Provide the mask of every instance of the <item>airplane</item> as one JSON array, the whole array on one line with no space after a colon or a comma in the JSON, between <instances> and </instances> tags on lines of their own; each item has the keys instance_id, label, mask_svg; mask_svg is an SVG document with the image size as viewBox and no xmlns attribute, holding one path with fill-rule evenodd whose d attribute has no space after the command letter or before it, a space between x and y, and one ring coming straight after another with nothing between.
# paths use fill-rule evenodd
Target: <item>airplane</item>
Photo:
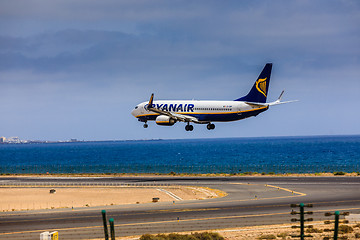
<instances>
[{"instance_id":1,"label":"airplane","mask_svg":"<svg viewBox=\"0 0 360 240\"><path fill-rule=\"evenodd\" d=\"M186 122L185 131L193 131L194 127L190 123L203 124L207 124L207 129L212 130L216 128L213 122L226 122L235 121L255 116L269 109L270 106L298 101L296 100L283 102L281 101L284 91L282 91L279 97L275 102L266 103L272 67L272 63L267 63L260 74L250 91L247 95L232 101L211 101L189 100L162 100L154 101L154 94L152 94L149 101L140 103L130 113L140 121L144 123L143 127L146 128L148 127L147 121L155 121L156 125L171 126L178 122Z\"/></svg>"}]
</instances>

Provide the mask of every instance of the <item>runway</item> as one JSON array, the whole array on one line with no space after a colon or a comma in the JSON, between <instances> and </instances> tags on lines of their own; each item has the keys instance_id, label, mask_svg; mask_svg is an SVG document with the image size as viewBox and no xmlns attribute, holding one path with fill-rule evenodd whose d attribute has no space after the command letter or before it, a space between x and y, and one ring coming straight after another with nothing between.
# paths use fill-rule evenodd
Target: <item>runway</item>
<instances>
[{"instance_id":1,"label":"runway","mask_svg":"<svg viewBox=\"0 0 360 240\"><path fill-rule=\"evenodd\" d=\"M42 210L22 212L0 212L0 239L39 239L39 234L44 231L58 231L61 239L87 239L104 238L101 214L101 209L106 209L108 219L113 217L115 224L116 236L125 236L140 235L146 233L157 233L191 231L217 229L285 223L289 223L292 218L290 204L295 203L311 203L315 206L309 210L314 211L313 220L325 220L324 212L347 211L354 213L360 213L360 177L354 177L134 177L112 178L62 178L0 177L0 184L35 183L58 183L89 184L98 185L110 183L129 184L149 184L156 185L160 184L196 186L201 186L224 191L228 193L227 197L203 200L181 201L175 201L175 203L156 203L87 208Z\"/></svg>"}]
</instances>

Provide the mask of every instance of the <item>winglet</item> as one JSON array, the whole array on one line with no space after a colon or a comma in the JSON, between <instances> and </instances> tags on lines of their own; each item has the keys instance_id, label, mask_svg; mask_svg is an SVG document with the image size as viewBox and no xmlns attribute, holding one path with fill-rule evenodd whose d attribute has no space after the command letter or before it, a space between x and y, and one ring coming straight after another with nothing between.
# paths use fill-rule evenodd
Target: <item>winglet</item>
<instances>
[{"instance_id":1,"label":"winglet","mask_svg":"<svg viewBox=\"0 0 360 240\"><path fill-rule=\"evenodd\" d=\"M153 92L152 94L149 101L147 108L147 109L151 109L153 104L154 94Z\"/></svg>"}]
</instances>

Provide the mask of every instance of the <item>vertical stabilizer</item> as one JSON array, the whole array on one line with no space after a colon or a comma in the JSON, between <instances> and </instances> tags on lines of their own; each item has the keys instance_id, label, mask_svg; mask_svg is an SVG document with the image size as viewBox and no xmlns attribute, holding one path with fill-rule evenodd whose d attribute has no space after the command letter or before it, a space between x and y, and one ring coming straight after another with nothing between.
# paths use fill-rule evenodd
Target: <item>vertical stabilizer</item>
<instances>
[{"instance_id":1,"label":"vertical stabilizer","mask_svg":"<svg viewBox=\"0 0 360 240\"><path fill-rule=\"evenodd\" d=\"M244 101L258 103L266 103L267 95L270 81L270 77L272 68L272 63L267 63L256 81L249 93L245 96L235 100L236 101Z\"/></svg>"}]
</instances>

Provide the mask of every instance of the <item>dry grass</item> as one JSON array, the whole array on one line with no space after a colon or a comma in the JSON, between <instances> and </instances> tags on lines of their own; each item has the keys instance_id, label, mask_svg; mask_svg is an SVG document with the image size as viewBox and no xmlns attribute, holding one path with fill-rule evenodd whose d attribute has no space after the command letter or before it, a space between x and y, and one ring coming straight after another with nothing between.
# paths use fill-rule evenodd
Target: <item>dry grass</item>
<instances>
[{"instance_id":1,"label":"dry grass","mask_svg":"<svg viewBox=\"0 0 360 240\"><path fill-rule=\"evenodd\" d=\"M291 235L299 235L299 232L291 228L291 224L279 224L281 225L276 225L258 226L248 227L229 229L211 230L199 231L197 232L210 232L217 233L221 236L226 240L247 240L270 239L285 240L296 239L300 239L291 237ZM311 238L307 238L305 239L319 240L323 240L324 237L331 237L333 233L322 231L326 228L328 228L331 226L323 224L323 222L313 222L314 228L315 229L314 233L306 233L314 236ZM347 236L350 240L354 239L358 239L360 236L360 229L354 224L346 224L351 227L355 230L353 232L346 234L338 235L341 236ZM115 239L119 240L139 240L141 236L130 236L126 237L121 237ZM176 232L182 234L191 234L191 232ZM99 239L92 239L95 240L101 240Z\"/></svg>"}]
</instances>

